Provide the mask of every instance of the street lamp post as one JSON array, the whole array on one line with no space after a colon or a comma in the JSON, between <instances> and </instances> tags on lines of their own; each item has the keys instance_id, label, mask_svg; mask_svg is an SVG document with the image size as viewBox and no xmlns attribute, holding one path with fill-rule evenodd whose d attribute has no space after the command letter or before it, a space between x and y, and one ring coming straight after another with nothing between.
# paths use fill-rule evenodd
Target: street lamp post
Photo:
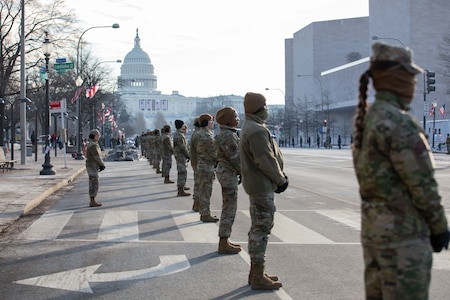
<instances>
[{"instance_id":1,"label":"street lamp post","mask_svg":"<svg viewBox=\"0 0 450 300\"><path fill-rule=\"evenodd\" d=\"M9 101L6 102L9 103L10 107L10 119L11 125L10 129L11 133L10 143L11 147L10 146L11 152L11 160L14 160L14 151L15 137L16 129L15 131L14 113L14 109L16 102L20 100L22 104L23 103L31 103L31 100L27 98L22 98L24 99L17 99L11 102Z\"/></svg>"},{"instance_id":2,"label":"street lamp post","mask_svg":"<svg viewBox=\"0 0 450 300\"><path fill-rule=\"evenodd\" d=\"M434 148L435 144L435 117L436 113L437 101L433 101L432 105L433 109L433 121L432 138L432 148Z\"/></svg>"},{"instance_id":3,"label":"street lamp post","mask_svg":"<svg viewBox=\"0 0 450 300\"><path fill-rule=\"evenodd\" d=\"M49 67L49 57L51 53L53 47L48 38L48 33L46 32L45 40L42 46L42 49L44 53L46 66L45 89L46 94L45 99L45 108L44 132L46 140L45 143L45 160L42 166L44 168L40 171L40 175L54 175L57 173L53 170L53 166L51 163L49 141L49 123L50 119L49 112L49 80L48 76L49 72L48 73Z\"/></svg>"},{"instance_id":4,"label":"street lamp post","mask_svg":"<svg viewBox=\"0 0 450 300\"><path fill-rule=\"evenodd\" d=\"M97 26L91 27L85 30L80 36L78 40L77 47L77 58L76 63L77 77L75 83L78 88L82 86L83 82L81 75L81 68L80 63L82 59L81 51L80 46L83 35L88 31L92 29L101 28L111 28L115 29L120 28L119 24L115 23L110 26ZM81 145L82 129L81 106L81 102L79 98L77 100L77 115L78 119L77 144L77 154L74 159L80 160L84 160L83 154L81 152Z\"/></svg>"}]
</instances>

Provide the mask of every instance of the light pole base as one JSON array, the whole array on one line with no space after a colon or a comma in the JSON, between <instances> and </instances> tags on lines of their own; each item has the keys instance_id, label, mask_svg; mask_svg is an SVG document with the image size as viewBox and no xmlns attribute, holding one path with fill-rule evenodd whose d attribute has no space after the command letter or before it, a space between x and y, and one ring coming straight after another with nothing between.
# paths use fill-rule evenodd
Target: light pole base
<instances>
[{"instance_id":1,"label":"light pole base","mask_svg":"<svg viewBox=\"0 0 450 300\"><path fill-rule=\"evenodd\" d=\"M50 157L49 155L45 155L45 160L43 166L42 164L43 169L40 171L40 175L54 175L57 173L53 170L53 166L50 162Z\"/></svg>"}]
</instances>

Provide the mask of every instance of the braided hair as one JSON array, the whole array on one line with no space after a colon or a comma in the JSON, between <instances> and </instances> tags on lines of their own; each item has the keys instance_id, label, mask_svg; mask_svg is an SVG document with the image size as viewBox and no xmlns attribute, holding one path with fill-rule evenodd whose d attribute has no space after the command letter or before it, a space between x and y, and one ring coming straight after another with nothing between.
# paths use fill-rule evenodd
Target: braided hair
<instances>
[{"instance_id":1,"label":"braided hair","mask_svg":"<svg viewBox=\"0 0 450 300\"><path fill-rule=\"evenodd\" d=\"M361 75L359 82L359 97L358 95L359 100L356 109L356 113L354 121L354 141L353 145L354 149L361 149L362 145L364 126L364 121L366 113L368 106L367 95L369 80L371 74L369 70Z\"/></svg>"}]
</instances>

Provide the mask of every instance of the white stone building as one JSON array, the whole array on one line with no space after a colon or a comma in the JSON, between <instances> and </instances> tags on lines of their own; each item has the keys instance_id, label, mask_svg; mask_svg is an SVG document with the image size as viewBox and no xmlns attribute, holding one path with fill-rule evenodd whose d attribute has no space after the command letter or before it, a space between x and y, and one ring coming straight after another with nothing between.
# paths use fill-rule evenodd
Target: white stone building
<instances>
[{"instance_id":1,"label":"white stone building","mask_svg":"<svg viewBox=\"0 0 450 300\"><path fill-rule=\"evenodd\" d=\"M209 113L213 115L221 107L228 105L235 107L239 112L243 113L243 96L227 95L206 98L194 97L186 97L174 91L169 95L165 95L157 90L157 77L154 72L154 67L148 54L141 48L139 35L137 30L134 42L134 48L126 54L121 67L121 73L118 79L118 89L121 100L126 103L128 113L134 120L141 112L145 118L147 129L152 130L156 128L156 120L162 116L169 125L173 128L175 119L181 119L192 128L195 118L202 113Z\"/></svg>"},{"instance_id":2,"label":"white stone building","mask_svg":"<svg viewBox=\"0 0 450 300\"><path fill-rule=\"evenodd\" d=\"M450 2L446 0L425 1L419 0L369 0L369 16L356 18L315 22L294 33L293 37L285 40L286 112L294 112L296 117L287 115L286 119L291 123L291 135L298 138L293 132L294 125L301 121L303 130L299 134L305 139L307 135L318 135L324 138L324 120L331 136L332 143L336 143L338 135L341 135L343 144L349 144L351 140L353 116L357 102L360 75L368 68L368 60L371 53L371 45L375 42L372 37L377 36L381 42L397 46L404 44L413 49L415 62L424 68L436 73L436 92L426 93L425 76L419 74L415 97L412 103L411 113L420 121L426 118L426 132L431 134L432 130L428 112L432 101L436 100L439 108L444 104L450 109L448 78L445 74L439 54L439 48L443 40L443 36L450 34L450 23L446 20L450 14ZM448 118L447 111L444 118ZM352 61L347 60L351 57Z\"/></svg>"}]
</instances>

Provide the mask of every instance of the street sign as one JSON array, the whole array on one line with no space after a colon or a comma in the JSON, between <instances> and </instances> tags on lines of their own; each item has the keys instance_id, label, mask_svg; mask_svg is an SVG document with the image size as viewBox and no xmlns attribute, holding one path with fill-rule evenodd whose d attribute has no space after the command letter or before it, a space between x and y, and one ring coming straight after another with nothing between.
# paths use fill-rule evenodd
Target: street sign
<instances>
[{"instance_id":1,"label":"street sign","mask_svg":"<svg viewBox=\"0 0 450 300\"><path fill-rule=\"evenodd\" d=\"M50 107L50 109L56 109L61 107L61 101L50 101L49 105Z\"/></svg>"},{"instance_id":2,"label":"street sign","mask_svg":"<svg viewBox=\"0 0 450 300\"><path fill-rule=\"evenodd\" d=\"M70 69L74 69L74 63L72 62L67 62L65 63L58 63L54 64L54 70L58 73L63 73L68 70Z\"/></svg>"},{"instance_id":3,"label":"street sign","mask_svg":"<svg viewBox=\"0 0 450 300\"><path fill-rule=\"evenodd\" d=\"M56 58L56 63L58 64L62 63L66 63L66 58Z\"/></svg>"}]
</instances>

